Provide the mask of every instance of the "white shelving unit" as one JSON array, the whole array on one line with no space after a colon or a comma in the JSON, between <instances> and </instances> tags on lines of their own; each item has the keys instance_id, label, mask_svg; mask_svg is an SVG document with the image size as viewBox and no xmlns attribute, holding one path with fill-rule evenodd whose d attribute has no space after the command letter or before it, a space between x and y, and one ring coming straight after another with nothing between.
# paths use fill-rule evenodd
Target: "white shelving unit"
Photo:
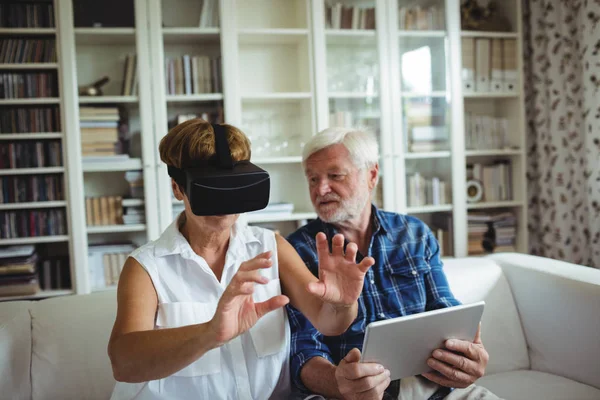
<instances>
[{"instance_id":1,"label":"white shelving unit","mask_svg":"<svg viewBox=\"0 0 600 400\"><path fill-rule=\"evenodd\" d=\"M528 251L527 228L525 126L522 74L515 91L464 92L462 78L462 43L463 39L516 40L518 68L521 72L521 12L518 0L508 0L499 6L513 26L509 32L480 32L460 30L460 0L421 0L407 5L438 6L443 10L443 25L427 30L409 30L399 24L400 9L410 3L399 0L215 0L219 8L219 20L200 27L202 3L185 0L131 0L135 7L135 26L115 28L85 28L73 26L73 0L55 0L56 28L0 29L0 36L37 37L44 34L56 38L59 61L47 63L0 64L0 73L48 71L57 73L60 84L58 96L43 98L0 99L0 107L60 106L61 132L0 133L0 143L51 139L63 142L64 164L59 167L0 170L0 176L39 174L63 174L65 182L64 201L0 204L0 211L65 208L68 215L68 235L0 240L0 246L26 243L51 244L67 248L71 263L72 293L91 293L88 265L88 246L119 239L140 244L155 238L173 221L174 213L182 204L172 199L170 179L158 153L158 144L179 115L208 113L242 129L252 140L252 161L271 173L271 203L288 202L294 205L292 213L250 214L243 217L249 224L260 224L288 233L307 220L315 218L301 163L301 149L310 136L332 125L347 124L373 130L380 143L380 181L373 201L383 209L414 215L431 225L441 215L450 216L453 244L450 256L468 255L467 213L512 210L518 217L517 251ZM112 162L86 162L82 158L78 107L118 107L128 113L130 131L134 133L129 159ZM169 94L165 59L174 59L187 54L219 59L221 87L208 93ZM511 162L513 199L467 204L466 185L467 163L492 163L498 160ZM86 196L123 195L123 207L145 207L146 224L128 225L86 226ZM508 119L509 145L502 148L467 148L466 134L468 113ZM341 29L327 21L326 6L340 1L345 5L374 9L374 29ZM448 191L445 204L410 204L409 175L416 173L445 180ZM446 133L445 147L413 152L410 140L413 127L433 125ZM125 55L132 52L137 55L138 93L124 96L121 92ZM145 183L143 198L129 199L126 171L142 171ZM101 97L78 96L78 88L107 75L110 79ZM44 292L44 297L71 292Z\"/></svg>"},{"instance_id":2,"label":"white shelving unit","mask_svg":"<svg viewBox=\"0 0 600 400\"><path fill-rule=\"evenodd\" d=\"M64 89L60 84L41 96L0 99L0 112L5 123L11 115L12 109L22 113L20 118L13 116L12 124L5 124L0 130L0 146L21 146L30 143L58 143L60 150L60 163L50 163L55 154L49 155L55 149L45 148L46 156L42 167L11 168L0 169L0 176L4 189L0 206L1 226L0 246L34 245L40 262L58 257L70 259L69 265L74 265L73 243L71 239L73 233L70 218L70 203L67 191L69 175L65 166L69 159L67 151L68 146L62 121L66 114ZM0 65L0 74L29 74L42 73L51 75L57 83L62 81L61 68L64 62L61 52L57 52L56 60L48 59L35 62L5 63ZM12 39L39 40L53 40L58 48L58 28L0 28L0 43ZM0 301L20 299L32 299L50 297L73 293L74 284L70 288L53 289L47 288L34 295L5 297L0 295ZM42 181L32 181L40 178L45 179L50 177L55 180L55 190L64 192L62 198L57 191L53 200L49 191L43 192L39 186L33 189L34 185L40 185ZM51 236L47 229L50 223L58 224L62 222L57 219L50 218L48 213L61 213L63 230ZM22 166L26 155L31 149L18 151L2 161L6 162L10 158ZM6 231L12 221L17 221L12 230ZM27 227L25 231L21 222L28 219ZM59 27L59 19L56 14L54 24ZM39 222L34 229L31 223L34 219ZM5 79L4 94L9 90ZM35 213L44 213L45 217L39 218ZM39 23L45 16L38 14ZM41 201L46 196L52 200ZM27 199L18 198L25 194ZM52 265L52 272L57 265ZM53 120L51 125L49 119Z\"/></svg>"}]
</instances>

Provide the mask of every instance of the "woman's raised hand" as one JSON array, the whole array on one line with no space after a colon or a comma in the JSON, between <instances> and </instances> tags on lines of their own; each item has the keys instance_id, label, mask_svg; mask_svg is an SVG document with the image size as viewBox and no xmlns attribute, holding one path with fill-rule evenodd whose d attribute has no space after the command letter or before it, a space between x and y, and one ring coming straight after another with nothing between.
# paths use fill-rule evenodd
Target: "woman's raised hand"
<instances>
[{"instance_id":1,"label":"woman's raised hand","mask_svg":"<svg viewBox=\"0 0 600 400\"><path fill-rule=\"evenodd\" d=\"M270 280L260 274L260 269L270 268L272 264L270 251L258 255L250 260L243 262L227 287L219 302L214 316L210 323L210 327L215 334L218 343L223 344L250 329L263 316L269 312L286 305L289 301L288 296L278 295L259 303L253 301L254 284L267 284Z\"/></svg>"}]
</instances>

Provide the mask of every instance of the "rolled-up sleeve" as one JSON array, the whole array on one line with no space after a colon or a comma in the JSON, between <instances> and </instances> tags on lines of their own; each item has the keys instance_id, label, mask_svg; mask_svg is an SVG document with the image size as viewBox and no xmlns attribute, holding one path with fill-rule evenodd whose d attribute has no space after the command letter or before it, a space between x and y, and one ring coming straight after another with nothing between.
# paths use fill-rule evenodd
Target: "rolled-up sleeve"
<instances>
[{"instance_id":1,"label":"rolled-up sleeve","mask_svg":"<svg viewBox=\"0 0 600 400\"><path fill-rule=\"evenodd\" d=\"M431 269L425 280L427 297L426 310L433 310L456 306L462 304L454 296L450 289L448 281L443 268L443 264L440 257L440 249L437 240L429 229L427 229L426 245L429 251L429 262Z\"/></svg>"}]
</instances>

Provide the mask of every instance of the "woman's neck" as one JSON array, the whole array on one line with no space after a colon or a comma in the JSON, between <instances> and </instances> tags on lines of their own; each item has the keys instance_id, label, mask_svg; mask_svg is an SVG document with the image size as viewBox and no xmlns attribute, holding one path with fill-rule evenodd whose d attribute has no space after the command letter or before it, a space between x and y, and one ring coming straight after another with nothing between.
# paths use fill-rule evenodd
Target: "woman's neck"
<instances>
[{"instance_id":1,"label":"woman's neck","mask_svg":"<svg viewBox=\"0 0 600 400\"><path fill-rule=\"evenodd\" d=\"M198 255L202 257L213 271L220 282L225 262L225 258L229 244L230 236L230 229L216 231L212 231L206 227L190 221L186 217L184 213L180 219L179 226L179 230L188 242L192 250Z\"/></svg>"}]
</instances>

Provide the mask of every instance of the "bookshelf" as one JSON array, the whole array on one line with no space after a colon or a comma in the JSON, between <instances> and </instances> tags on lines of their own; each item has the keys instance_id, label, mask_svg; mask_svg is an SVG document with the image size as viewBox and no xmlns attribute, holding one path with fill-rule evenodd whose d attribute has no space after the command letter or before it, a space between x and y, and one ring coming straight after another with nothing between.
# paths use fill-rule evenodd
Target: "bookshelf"
<instances>
[{"instance_id":1,"label":"bookshelf","mask_svg":"<svg viewBox=\"0 0 600 400\"><path fill-rule=\"evenodd\" d=\"M22 269L18 274L3 274L0 280L0 300L14 299L14 293L20 298L55 296L74 292L69 267L74 262L70 257L71 251L68 198L66 191L68 180L65 168L66 148L62 118L65 112L58 72L61 61L57 48L57 31L53 3L48 1L30 3L6 2L0 4L0 14L11 17L0 21L0 190L0 251L2 258L14 256L23 260ZM44 266L48 279L43 281L34 274L38 265ZM22 254L15 253L13 245L22 249ZM0 268L5 268L6 262L0 262Z\"/></svg>"},{"instance_id":2,"label":"bookshelf","mask_svg":"<svg viewBox=\"0 0 600 400\"><path fill-rule=\"evenodd\" d=\"M310 136L332 125L360 126L375 132L380 144L380 180L373 201L384 209L416 216L431 226L444 242L444 257L477 254L469 240L469 227L479 231L485 216L511 212L516 226L515 250L525 253L528 248L527 227L525 127L521 49L521 12L518 0L503 1L499 8L512 26L505 32L489 32L461 29L460 0L427 0L408 2L397 0L205 0L126 0L119 24L76 25L78 9L76 0L38 0L42 5L52 4L54 23L47 26L0 26L0 40L54 41L56 58L38 59L0 57L0 76L14 74L55 76L55 90L26 96L0 96L0 148L29 143L60 143L61 164L0 168L0 179L29 179L33 176L50 177L63 183L62 196L46 200L25 197L19 203L0 202L0 213L63 211L65 232L0 239L0 249L10 245L31 244L44 255L69 257L70 287L44 290L32 298L102 290L104 264L105 286L112 289L119 270L117 261L130 247L109 247L116 242L136 246L158 237L182 208L172 197L170 179L157 151L160 140L177 121L197 116L238 126L252 139L252 161L269 171L272 180L271 207L267 212L242 215L245 222L279 230L285 235L315 217L301 164L301 150ZM118 110L117 128L126 120L124 156L105 160L81 156L89 141L89 109ZM510 178L494 196L468 203L467 180L476 168L486 177L505 177L505 165L510 166ZM127 223L88 224L88 198L116 204L118 211L137 210ZM499 43L514 51L512 88L491 85L499 64L492 56ZM463 74L471 69L473 81L477 73L477 50L482 51L489 47L490 87L466 87ZM101 96L80 95L79 89L105 76L109 78ZM100 251L110 252L105 265L97 255ZM414 190L418 181L425 192ZM5 115L22 123L7 122Z\"/></svg>"}]
</instances>

